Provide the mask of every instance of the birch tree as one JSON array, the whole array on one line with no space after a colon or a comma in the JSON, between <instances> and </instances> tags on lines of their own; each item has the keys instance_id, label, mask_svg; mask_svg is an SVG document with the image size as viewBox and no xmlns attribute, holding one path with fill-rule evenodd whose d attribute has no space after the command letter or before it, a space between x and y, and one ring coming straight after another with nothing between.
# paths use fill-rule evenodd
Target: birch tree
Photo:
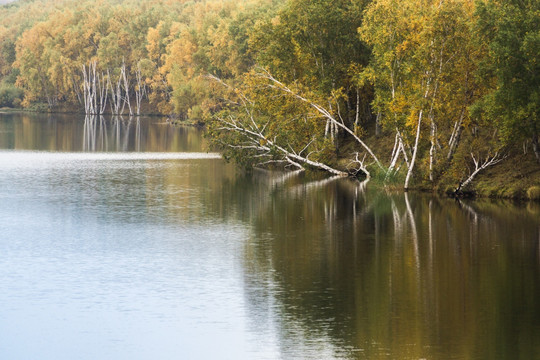
<instances>
[{"instance_id":1,"label":"birch tree","mask_svg":"<svg viewBox=\"0 0 540 360\"><path fill-rule=\"evenodd\" d=\"M373 57L369 67L363 71L362 76L375 85L375 109L380 112L385 128L395 133L395 143L387 173L394 173L400 156L406 166L404 188L408 189L419 161L423 163L429 181L434 182L437 175L435 169L451 160L459 144L464 126L469 117L468 106L472 103L477 86L474 80L474 66L478 58L472 39L472 3L467 0L427 1L410 0L398 2L394 0L377 0L368 7L363 25L359 30L362 38L372 46ZM429 142L428 151L424 150L423 142Z\"/></svg>"},{"instance_id":2,"label":"birch tree","mask_svg":"<svg viewBox=\"0 0 540 360\"><path fill-rule=\"evenodd\" d=\"M216 114L210 125L209 131L212 142L221 148L226 159L234 159L241 164L258 167L273 166L291 167L295 169L316 168L337 175L344 176L348 174L330 165L324 157L324 143L318 135L322 129L321 122L316 120L322 116L313 111L308 104L299 104L286 97L281 97L280 101L268 100L268 95L275 93L272 88L261 86L260 77L256 76L250 79L254 84L241 89L231 87L215 76L210 76L211 80L218 83L225 88L227 101L223 104L224 110Z\"/></svg>"}]
</instances>

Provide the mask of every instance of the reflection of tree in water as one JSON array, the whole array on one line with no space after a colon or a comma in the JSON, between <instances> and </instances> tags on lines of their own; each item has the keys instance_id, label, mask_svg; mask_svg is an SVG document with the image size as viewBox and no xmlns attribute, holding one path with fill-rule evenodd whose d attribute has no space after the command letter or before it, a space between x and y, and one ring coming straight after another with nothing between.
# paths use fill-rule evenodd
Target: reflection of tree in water
<instances>
[{"instance_id":1,"label":"reflection of tree in water","mask_svg":"<svg viewBox=\"0 0 540 360\"><path fill-rule=\"evenodd\" d=\"M110 122L105 120L104 116L86 116L84 121L83 140L83 151L127 151L131 148L135 151L141 151L141 122L140 117L131 117L125 118L121 116L113 116ZM130 135L134 127L135 135L132 140Z\"/></svg>"},{"instance_id":2,"label":"reflection of tree in water","mask_svg":"<svg viewBox=\"0 0 540 360\"><path fill-rule=\"evenodd\" d=\"M166 151L186 151L190 152L206 150L206 144L197 129L188 127L174 127L166 123L157 124L139 116L130 117L114 116L107 118L103 116L94 116L86 115L82 133L82 151L117 151L121 152L132 151L138 152L143 151L161 152Z\"/></svg>"},{"instance_id":3,"label":"reflection of tree in water","mask_svg":"<svg viewBox=\"0 0 540 360\"><path fill-rule=\"evenodd\" d=\"M356 358L440 358L449 354L466 358L483 358L498 353L512 359L509 344L515 344L524 355L538 355L540 312L532 302L540 297L538 241L540 234L538 218L523 208L511 207L517 216L508 218L479 202L466 204L447 199L430 198L411 194L386 194L379 189L364 189L356 182L345 179L314 179L302 173L276 175L257 171L253 176L240 177L235 183L225 183L221 202L232 204L236 214L222 214L239 218L253 225L253 238L245 247L245 291L253 327L270 326L276 329L284 358L294 355L295 345L307 352L316 348L331 357ZM513 232L520 228L520 238Z\"/></svg>"},{"instance_id":4,"label":"reflection of tree in water","mask_svg":"<svg viewBox=\"0 0 540 360\"><path fill-rule=\"evenodd\" d=\"M0 147L7 149L74 152L85 151L124 151L163 152L199 152L208 150L207 142L201 135L201 131L197 128L185 126L174 126L159 118L145 117L97 116L87 116L83 118L77 115L61 114L3 114L0 126Z\"/></svg>"}]
</instances>

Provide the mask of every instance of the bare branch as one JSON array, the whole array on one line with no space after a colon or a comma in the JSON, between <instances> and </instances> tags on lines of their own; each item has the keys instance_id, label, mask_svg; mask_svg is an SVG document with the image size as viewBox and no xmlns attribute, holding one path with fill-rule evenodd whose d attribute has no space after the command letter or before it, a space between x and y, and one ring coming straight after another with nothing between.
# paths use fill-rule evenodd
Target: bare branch
<instances>
[{"instance_id":1,"label":"bare branch","mask_svg":"<svg viewBox=\"0 0 540 360\"><path fill-rule=\"evenodd\" d=\"M367 154L364 154L364 155L361 160L360 160L358 151L355 154L355 159L350 162L347 166L347 168L349 171L353 176L357 176L359 172L363 172L366 176L367 179L371 178L370 177L370 173L367 169L368 163L366 166L366 160Z\"/></svg>"},{"instance_id":2,"label":"bare branch","mask_svg":"<svg viewBox=\"0 0 540 360\"><path fill-rule=\"evenodd\" d=\"M269 87L286 93L301 101L306 103L312 107L335 126L339 127L351 135L368 153L379 167L384 170L383 166L369 146L364 142L350 129L341 122L334 118L334 116L327 110L318 104L302 96L285 85L275 78L265 69L259 68L263 72L256 73L260 78L267 79L272 83L267 86Z\"/></svg>"},{"instance_id":3,"label":"bare branch","mask_svg":"<svg viewBox=\"0 0 540 360\"><path fill-rule=\"evenodd\" d=\"M242 150L254 150L264 152L276 151L281 154L282 160L299 169L303 169L302 164L306 164L315 168L317 168L339 176L347 176L345 172L333 168L325 164L311 160L300 154L307 149L313 140L299 153L288 143L290 150L288 150L277 143L276 136L272 139L267 136L264 131L267 128L268 122L261 128L256 121L252 111L254 104L243 94L213 75L207 75L207 77L223 85L237 94L242 102L242 106L248 118L246 125L240 118L233 117L230 113L226 119L222 117L216 117L217 121L221 122L224 126L219 127L218 130L233 132L241 134L250 140L251 144L249 145L223 144L227 147Z\"/></svg>"},{"instance_id":4,"label":"bare branch","mask_svg":"<svg viewBox=\"0 0 540 360\"><path fill-rule=\"evenodd\" d=\"M464 188L471 183L478 174L485 169L491 166L493 166L504 160L508 155L506 154L502 155L497 152L492 156L488 154L483 162L480 162L480 156L478 156L478 160L475 155L472 151L470 154L472 159L475 166L474 170L470 174L468 178L464 181L460 183L454 193L458 193Z\"/></svg>"}]
</instances>

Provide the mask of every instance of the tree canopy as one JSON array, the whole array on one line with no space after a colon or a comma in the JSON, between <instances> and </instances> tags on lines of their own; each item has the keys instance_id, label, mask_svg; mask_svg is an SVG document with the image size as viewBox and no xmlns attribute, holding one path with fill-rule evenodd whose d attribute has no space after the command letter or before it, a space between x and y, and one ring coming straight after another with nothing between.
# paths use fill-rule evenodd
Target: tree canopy
<instances>
[{"instance_id":1,"label":"tree canopy","mask_svg":"<svg viewBox=\"0 0 540 360\"><path fill-rule=\"evenodd\" d=\"M540 164L539 125L540 82L540 6L537 0L336 0L206 0L202 1L142 0L100 0L98 5L93 1L55 0L27 0L0 6L0 106L31 106L41 102L51 109L76 108L87 113L158 113L206 124L212 141L225 155L249 166L274 166L278 164L300 168L316 167L336 173L359 172L389 181L402 181L405 187L449 181L459 190L468 185L480 171L503 160L513 151L531 149Z\"/></svg>"}]
</instances>

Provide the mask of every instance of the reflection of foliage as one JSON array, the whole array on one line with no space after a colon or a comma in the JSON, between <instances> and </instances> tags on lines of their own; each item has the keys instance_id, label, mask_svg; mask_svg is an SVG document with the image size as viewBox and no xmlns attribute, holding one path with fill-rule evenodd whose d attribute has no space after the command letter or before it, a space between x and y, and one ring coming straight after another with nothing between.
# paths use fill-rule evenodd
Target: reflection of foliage
<instances>
[{"instance_id":1,"label":"reflection of foliage","mask_svg":"<svg viewBox=\"0 0 540 360\"><path fill-rule=\"evenodd\" d=\"M535 269L540 263L528 255L535 253L538 219L525 208L488 202L473 204L415 196L406 199L402 194L385 194L378 189L371 188L355 197L357 183L342 179L323 184L305 174L283 178L276 173L262 172L240 178L235 182L228 182L220 203L237 204L236 216L254 226L254 237L245 247L247 296L251 306L258 307L257 313L271 311L281 319L278 331L288 337L306 337L295 341L314 341L323 338L333 343L336 357L355 358L355 350L364 349L359 358L372 358L410 354L403 358L442 357L451 354L464 357L490 355L495 351L510 359L506 344L515 340L516 327L531 335L520 348L525 357L535 355L534 331L530 328L539 318L538 308L526 298L534 299L539 288ZM524 230L524 242L509 241L516 226ZM506 339L494 347L490 337L503 330ZM262 298L250 289L266 288ZM522 262L533 268L513 265ZM440 336L431 337L435 330ZM507 317L496 314L515 314Z\"/></svg>"}]
</instances>

